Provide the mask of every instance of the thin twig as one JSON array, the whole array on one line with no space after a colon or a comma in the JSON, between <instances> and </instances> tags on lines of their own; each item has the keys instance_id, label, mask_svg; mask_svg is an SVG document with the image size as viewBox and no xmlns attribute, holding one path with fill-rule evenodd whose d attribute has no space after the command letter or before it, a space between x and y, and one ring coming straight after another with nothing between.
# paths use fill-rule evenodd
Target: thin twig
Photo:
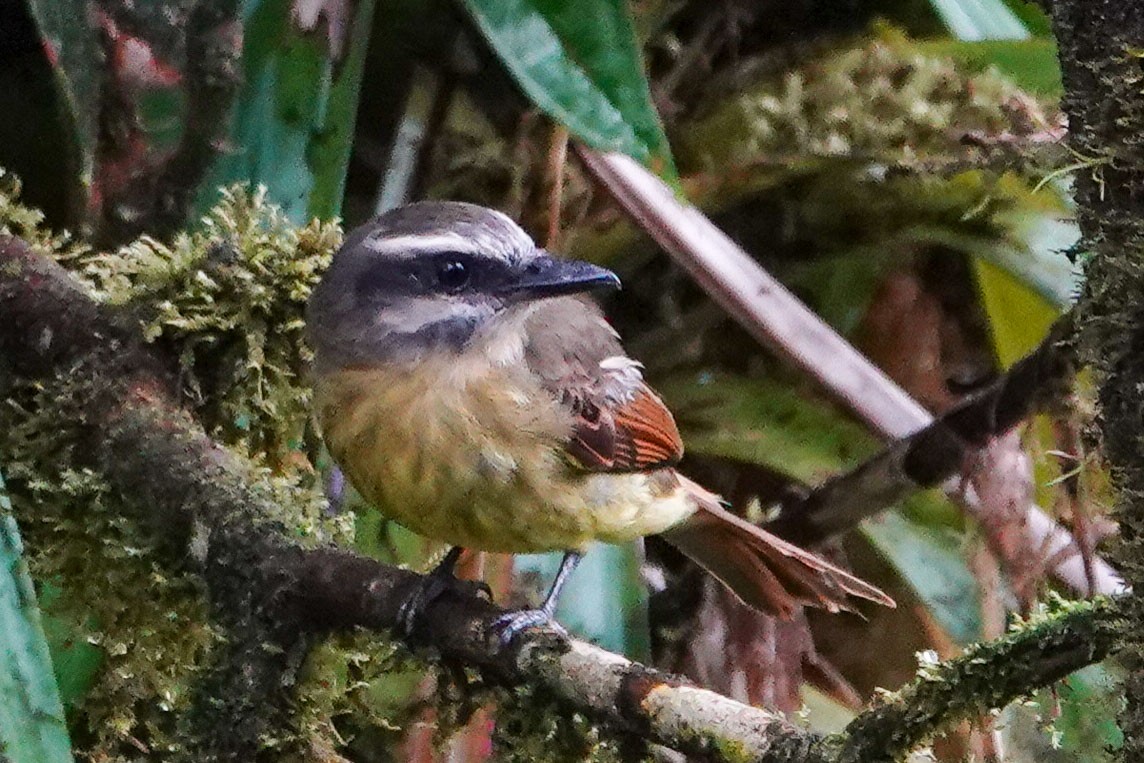
<instances>
[{"instance_id":1,"label":"thin twig","mask_svg":"<svg viewBox=\"0 0 1144 763\"><path fill-rule=\"evenodd\" d=\"M561 228L569 130L561 125L555 125L551 131L544 175L548 188L547 212L548 221L544 247L553 250L558 248Z\"/></svg>"},{"instance_id":2,"label":"thin twig","mask_svg":"<svg viewBox=\"0 0 1144 763\"><path fill-rule=\"evenodd\" d=\"M937 486L961 472L973 452L1039 410L1060 403L1069 393L1075 372L1075 360L1068 341L1072 331L1072 316L1065 316L1036 350L1015 364L1003 376L935 419L931 424L912 435L897 440L880 453L847 472L834 476L804 495L783 499L781 515L767 528L801 545L814 545L856 526L860 521L894 505L913 492Z\"/></svg>"}]
</instances>

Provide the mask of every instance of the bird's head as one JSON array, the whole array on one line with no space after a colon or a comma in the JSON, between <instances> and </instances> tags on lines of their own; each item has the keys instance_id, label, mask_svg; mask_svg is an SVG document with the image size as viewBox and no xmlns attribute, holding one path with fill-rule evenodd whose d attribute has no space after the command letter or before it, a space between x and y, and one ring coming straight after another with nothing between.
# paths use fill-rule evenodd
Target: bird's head
<instances>
[{"instance_id":1,"label":"bird's head","mask_svg":"<svg viewBox=\"0 0 1144 763\"><path fill-rule=\"evenodd\" d=\"M310 299L307 314L308 335L317 355L318 366L339 366L418 358L433 350L460 351L471 338L510 311L537 300L583 292L598 288L619 288L619 279L613 272L586 262L555 258L535 244L523 230L504 214L479 206L457 202L416 202L388 212L349 233Z\"/></svg>"}]
</instances>

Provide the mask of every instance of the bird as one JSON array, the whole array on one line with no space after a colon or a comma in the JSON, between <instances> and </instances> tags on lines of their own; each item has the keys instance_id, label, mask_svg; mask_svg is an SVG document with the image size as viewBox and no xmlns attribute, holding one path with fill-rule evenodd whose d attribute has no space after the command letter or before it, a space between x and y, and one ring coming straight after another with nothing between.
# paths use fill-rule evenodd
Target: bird
<instances>
[{"instance_id":1,"label":"bird","mask_svg":"<svg viewBox=\"0 0 1144 763\"><path fill-rule=\"evenodd\" d=\"M389 210L349 233L312 292L306 308L307 339L313 351L312 384L316 420L330 454L357 491L387 518L420 535L452 547L401 611L410 628L419 609L451 582L462 549L507 553L564 552L560 567L541 606L506 613L492 624L505 644L531 626L552 626L560 590L587 549L596 542L621 544L657 534L716 577L750 608L787 619L804 604L834 611L850 608L851 596L894 606L887 594L840 568L757 527L729 510L720 498L677 470L684 446L672 412L644 379L643 366L624 352L619 336L588 292L619 289L621 280L610 270L588 262L560 258L537 246L525 231L500 211L462 202L419 201Z\"/></svg>"}]
</instances>

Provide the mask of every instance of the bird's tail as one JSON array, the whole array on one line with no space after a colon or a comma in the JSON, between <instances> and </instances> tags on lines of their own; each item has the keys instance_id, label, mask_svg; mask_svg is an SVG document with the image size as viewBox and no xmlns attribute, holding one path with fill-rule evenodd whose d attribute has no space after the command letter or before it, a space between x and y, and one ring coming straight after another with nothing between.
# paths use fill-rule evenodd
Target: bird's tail
<instances>
[{"instance_id":1,"label":"bird's tail","mask_svg":"<svg viewBox=\"0 0 1144 763\"><path fill-rule=\"evenodd\" d=\"M688 520L662 533L665 539L721 581L746 604L762 612L786 619L791 617L800 606L817 606L833 611L848 609L849 597L858 597L892 607L896 604L887 594L834 565L759 528L724 509L719 497L679 474L683 487L696 503L697 511Z\"/></svg>"}]
</instances>

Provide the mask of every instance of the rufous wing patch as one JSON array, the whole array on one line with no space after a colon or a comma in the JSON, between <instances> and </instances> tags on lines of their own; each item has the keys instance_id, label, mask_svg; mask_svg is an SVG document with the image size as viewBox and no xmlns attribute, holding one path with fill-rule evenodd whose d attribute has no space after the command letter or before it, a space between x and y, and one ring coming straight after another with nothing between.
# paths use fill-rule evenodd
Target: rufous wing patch
<instances>
[{"instance_id":1,"label":"rufous wing patch","mask_svg":"<svg viewBox=\"0 0 1144 763\"><path fill-rule=\"evenodd\" d=\"M613 405L599 405L583 401L572 406L576 417L572 439L568 445L568 451L585 469L596 471L615 471L620 472L650 470L677 463L683 454L683 444L672 414L656 394L642 383L629 401Z\"/></svg>"}]
</instances>

